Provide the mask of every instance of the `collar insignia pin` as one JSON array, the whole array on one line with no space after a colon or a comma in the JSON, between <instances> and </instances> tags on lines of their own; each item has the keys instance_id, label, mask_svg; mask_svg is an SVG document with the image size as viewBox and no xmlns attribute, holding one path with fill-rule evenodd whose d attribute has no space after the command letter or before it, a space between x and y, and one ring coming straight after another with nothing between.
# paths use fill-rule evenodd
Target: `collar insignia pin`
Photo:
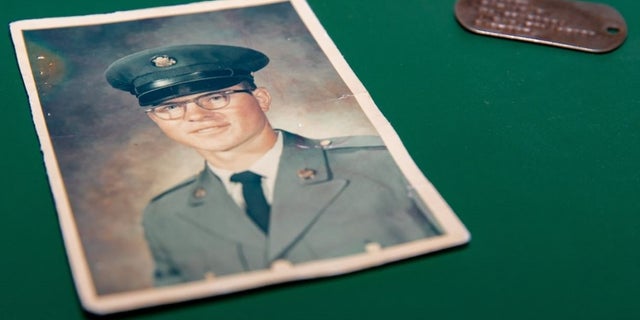
<instances>
[{"instance_id":1,"label":"collar insignia pin","mask_svg":"<svg viewBox=\"0 0 640 320\"><path fill-rule=\"evenodd\" d=\"M198 187L198 188L194 190L193 195L196 199L201 199L205 197L207 192L206 191L204 188L200 187Z\"/></svg>"},{"instance_id":2,"label":"collar insignia pin","mask_svg":"<svg viewBox=\"0 0 640 320\"><path fill-rule=\"evenodd\" d=\"M298 170L297 174L300 179L305 180L309 180L314 178L316 173L316 171L312 169L306 168Z\"/></svg>"}]
</instances>

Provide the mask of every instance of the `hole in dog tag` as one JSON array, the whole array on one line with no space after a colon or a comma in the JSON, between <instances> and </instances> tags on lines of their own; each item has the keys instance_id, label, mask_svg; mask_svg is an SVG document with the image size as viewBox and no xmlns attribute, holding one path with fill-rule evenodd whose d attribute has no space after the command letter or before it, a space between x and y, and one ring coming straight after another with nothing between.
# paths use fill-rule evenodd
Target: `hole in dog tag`
<instances>
[{"instance_id":1,"label":"hole in dog tag","mask_svg":"<svg viewBox=\"0 0 640 320\"><path fill-rule=\"evenodd\" d=\"M558 0L458 0L455 6L455 12L456 18L463 27L475 33L492 36L543 44L590 52L602 53L616 49L625 41L627 34L627 27L624 19L618 11L608 5L578 1Z\"/></svg>"}]
</instances>

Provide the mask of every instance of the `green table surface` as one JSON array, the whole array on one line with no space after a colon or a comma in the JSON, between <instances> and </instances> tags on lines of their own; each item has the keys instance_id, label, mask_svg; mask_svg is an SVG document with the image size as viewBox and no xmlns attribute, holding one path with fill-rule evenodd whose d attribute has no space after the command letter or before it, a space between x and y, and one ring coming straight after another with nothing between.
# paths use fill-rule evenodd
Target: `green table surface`
<instances>
[{"instance_id":1,"label":"green table surface","mask_svg":"<svg viewBox=\"0 0 640 320\"><path fill-rule=\"evenodd\" d=\"M142 319L621 319L640 319L640 145L640 2L633 0L601 0L619 10L627 20L629 35L622 47L608 54L594 54L470 34L461 28L454 18L454 0L365 0L334 1L308 0L318 18L404 142L411 155L472 233L469 245L345 276L284 285L222 297L116 315L107 318ZM7 0L0 14L6 27L2 43L0 89L3 100L0 211L2 215L0 313L2 319L81 319L94 317L82 310L74 288L39 145L9 34L8 23L15 20L100 13L187 3L179 0L83 1Z\"/></svg>"}]
</instances>

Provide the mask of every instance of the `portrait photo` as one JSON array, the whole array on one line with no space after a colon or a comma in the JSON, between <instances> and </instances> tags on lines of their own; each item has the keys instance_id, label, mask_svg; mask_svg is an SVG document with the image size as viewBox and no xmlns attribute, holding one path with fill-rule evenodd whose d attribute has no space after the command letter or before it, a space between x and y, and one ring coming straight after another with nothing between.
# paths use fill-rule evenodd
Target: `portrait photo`
<instances>
[{"instance_id":1,"label":"portrait photo","mask_svg":"<svg viewBox=\"0 0 640 320\"><path fill-rule=\"evenodd\" d=\"M17 21L11 24L12 35L42 152L75 284L84 309L100 315L232 293L287 282L346 274L461 245L470 240L469 232L413 160L392 127L306 3L300 0L225 0L84 16Z\"/></svg>"}]
</instances>

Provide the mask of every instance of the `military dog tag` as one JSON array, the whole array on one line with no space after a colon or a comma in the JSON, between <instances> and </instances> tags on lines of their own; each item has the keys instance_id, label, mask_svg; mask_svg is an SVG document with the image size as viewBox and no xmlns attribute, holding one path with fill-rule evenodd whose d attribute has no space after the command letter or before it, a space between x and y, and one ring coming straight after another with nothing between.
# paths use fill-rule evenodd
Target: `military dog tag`
<instances>
[{"instance_id":1,"label":"military dog tag","mask_svg":"<svg viewBox=\"0 0 640 320\"><path fill-rule=\"evenodd\" d=\"M465 28L475 33L492 36L531 42L590 52L607 52L615 49L623 43L627 35L627 27L624 19L618 11L607 5L587 2L560 0L459 0L455 6L455 15L460 24Z\"/></svg>"}]
</instances>

